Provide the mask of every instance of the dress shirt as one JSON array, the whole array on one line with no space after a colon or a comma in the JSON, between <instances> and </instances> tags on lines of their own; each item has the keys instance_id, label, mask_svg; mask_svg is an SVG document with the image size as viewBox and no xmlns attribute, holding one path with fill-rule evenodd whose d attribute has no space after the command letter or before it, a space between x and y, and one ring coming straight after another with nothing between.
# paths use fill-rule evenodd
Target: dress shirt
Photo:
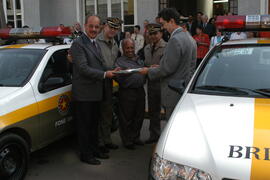
<instances>
[{"instance_id":1,"label":"dress shirt","mask_svg":"<svg viewBox=\"0 0 270 180\"><path fill-rule=\"evenodd\" d=\"M175 32L179 29L183 29L180 27L176 28L171 34L171 38Z\"/></svg>"}]
</instances>

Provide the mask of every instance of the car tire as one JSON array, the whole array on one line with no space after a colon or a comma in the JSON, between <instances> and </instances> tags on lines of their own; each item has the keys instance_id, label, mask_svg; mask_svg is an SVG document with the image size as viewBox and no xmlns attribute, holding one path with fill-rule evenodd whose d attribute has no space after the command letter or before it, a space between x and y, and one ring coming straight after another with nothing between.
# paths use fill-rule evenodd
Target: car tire
<instances>
[{"instance_id":1,"label":"car tire","mask_svg":"<svg viewBox=\"0 0 270 180\"><path fill-rule=\"evenodd\" d=\"M0 137L0 179L7 180L22 180L25 176L27 171L29 158L29 147L26 141L21 137L15 134L8 133L10 134L5 134L1 136Z\"/></svg>"}]
</instances>

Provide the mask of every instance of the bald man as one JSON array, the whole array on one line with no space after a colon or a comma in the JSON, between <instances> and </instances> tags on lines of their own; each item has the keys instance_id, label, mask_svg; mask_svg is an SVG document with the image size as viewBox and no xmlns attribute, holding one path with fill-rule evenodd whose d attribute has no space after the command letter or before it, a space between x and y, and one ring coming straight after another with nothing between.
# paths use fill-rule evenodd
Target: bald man
<instances>
[{"instance_id":1,"label":"bald man","mask_svg":"<svg viewBox=\"0 0 270 180\"><path fill-rule=\"evenodd\" d=\"M120 109L119 107L120 115L120 135L123 143L126 148L131 150L135 149L135 145L143 145L143 143L140 139L140 132L144 118L145 104L145 93L143 88L145 81L145 76L138 73L134 73L130 74L122 74L117 76L117 80L119 84L119 101ZM126 39L122 41L123 49L123 56L117 59L115 65L122 69L129 69L140 68L144 67L144 63L135 53L135 42L131 39Z\"/></svg>"},{"instance_id":2,"label":"bald man","mask_svg":"<svg viewBox=\"0 0 270 180\"><path fill-rule=\"evenodd\" d=\"M103 90L104 80L108 78L112 78L114 75L112 70L107 71L103 63L104 61L102 57L100 48L96 42L96 37L98 34L100 26L100 19L96 16L87 16L85 24L85 33L84 33L74 41L71 47L71 53L73 64L72 94L72 96L74 102L75 114L75 118L77 125L77 130L80 154L80 158L82 162L93 165L98 165L102 162L95 158L104 159L110 158L107 154L102 153L98 148L98 127L100 115L99 104L103 98Z\"/></svg>"}]
</instances>

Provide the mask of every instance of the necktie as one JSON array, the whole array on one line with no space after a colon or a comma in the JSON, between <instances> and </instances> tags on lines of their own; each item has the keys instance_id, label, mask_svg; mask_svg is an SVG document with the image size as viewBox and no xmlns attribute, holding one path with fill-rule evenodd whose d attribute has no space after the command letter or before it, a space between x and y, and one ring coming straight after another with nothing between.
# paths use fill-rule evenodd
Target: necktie
<instances>
[{"instance_id":1,"label":"necktie","mask_svg":"<svg viewBox=\"0 0 270 180\"><path fill-rule=\"evenodd\" d=\"M96 42L94 41L92 41L92 44L95 50L97 51L97 49Z\"/></svg>"}]
</instances>

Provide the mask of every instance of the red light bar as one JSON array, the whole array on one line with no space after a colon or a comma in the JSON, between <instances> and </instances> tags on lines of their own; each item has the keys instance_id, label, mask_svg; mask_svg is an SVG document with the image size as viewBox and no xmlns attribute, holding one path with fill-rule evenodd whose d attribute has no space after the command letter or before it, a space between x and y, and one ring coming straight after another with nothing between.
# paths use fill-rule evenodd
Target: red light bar
<instances>
[{"instance_id":1,"label":"red light bar","mask_svg":"<svg viewBox=\"0 0 270 180\"><path fill-rule=\"evenodd\" d=\"M43 28L40 33L42 35L40 36L48 37L52 37L67 36L71 35L71 31L70 31L69 27L63 27L65 28L57 27L45 27L47 28Z\"/></svg>"},{"instance_id":2,"label":"red light bar","mask_svg":"<svg viewBox=\"0 0 270 180\"><path fill-rule=\"evenodd\" d=\"M239 31L243 31L241 32L248 31L269 31L270 29L270 15L249 15L245 16L218 16L216 22L216 26L222 31L235 31L233 32Z\"/></svg>"},{"instance_id":3,"label":"red light bar","mask_svg":"<svg viewBox=\"0 0 270 180\"><path fill-rule=\"evenodd\" d=\"M9 33L11 29L9 28L3 28L5 29L0 29L0 38L5 39L9 38Z\"/></svg>"},{"instance_id":4,"label":"red light bar","mask_svg":"<svg viewBox=\"0 0 270 180\"><path fill-rule=\"evenodd\" d=\"M245 22L246 16L218 16L216 22L216 26L221 29L240 29L245 27Z\"/></svg>"},{"instance_id":5,"label":"red light bar","mask_svg":"<svg viewBox=\"0 0 270 180\"><path fill-rule=\"evenodd\" d=\"M57 26L55 27L36 28L22 28L0 29L0 38L4 39L11 38L19 39L44 38L57 38L61 37L70 36L71 34L69 27L66 27L62 28Z\"/></svg>"}]
</instances>

